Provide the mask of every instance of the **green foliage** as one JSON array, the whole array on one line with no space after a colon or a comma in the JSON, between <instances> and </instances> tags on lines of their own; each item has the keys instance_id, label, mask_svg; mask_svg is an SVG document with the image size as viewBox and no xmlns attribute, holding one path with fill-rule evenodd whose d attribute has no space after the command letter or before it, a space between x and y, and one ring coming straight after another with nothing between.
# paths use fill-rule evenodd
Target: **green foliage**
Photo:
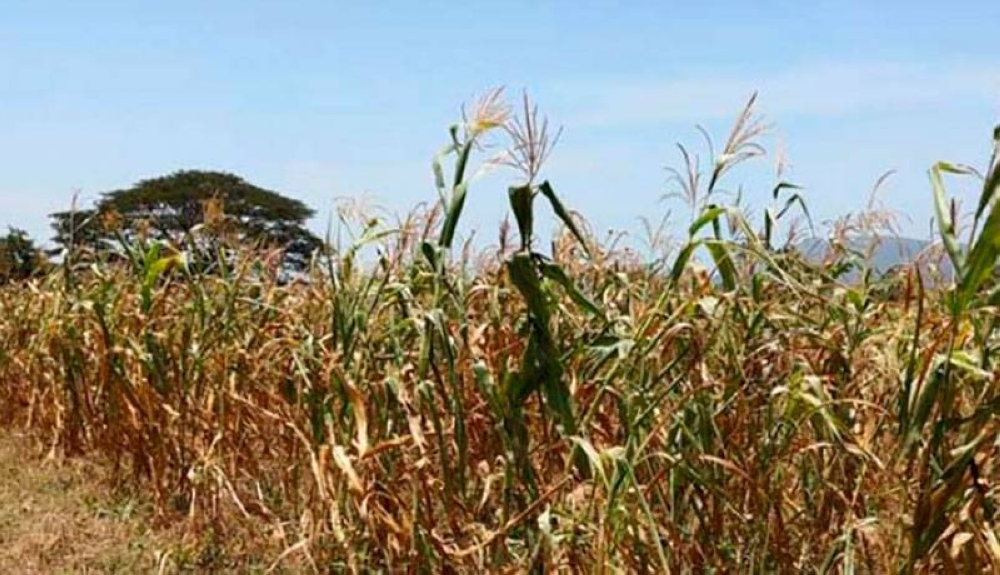
<instances>
[{"instance_id":1,"label":"green foliage","mask_svg":"<svg viewBox=\"0 0 1000 575\"><path fill-rule=\"evenodd\" d=\"M96 209L85 209L81 210L69 210L50 214L51 223L54 233L53 242L59 247L50 251L50 255L56 256L65 251L85 251L95 254L108 248L107 235L101 227Z\"/></svg>"},{"instance_id":2,"label":"green foliage","mask_svg":"<svg viewBox=\"0 0 1000 575\"><path fill-rule=\"evenodd\" d=\"M55 242L66 249L71 242L98 251L117 243L116 233L121 231L130 241L142 237L179 243L183 243L193 229L206 223L206 205L215 201L224 221L212 223L218 232L228 231L235 235L233 241L244 244L278 247L285 250L286 264L302 270L320 242L304 225L315 213L302 202L256 186L233 174L218 172L188 170L141 181L127 189L105 192L93 208L52 214Z\"/></svg>"},{"instance_id":3,"label":"green foliage","mask_svg":"<svg viewBox=\"0 0 1000 575\"><path fill-rule=\"evenodd\" d=\"M504 393L506 401L503 412L507 427L522 428L524 404L533 393L541 392L547 406L558 419L560 433L568 438L577 434L577 424L570 390L563 376L562 353L550 330L553 317L548 290L543 281L546 277L565 290L575 302L590 313L599 314L599 309L574 284L563 268L533 250L535 220L534 201L540 195L548 199L554 213L586 253L590 253L582 233L548 181L535 185L534 181L555 142L549 139L547 120L539 120L537 109L524 94L524 116L511 118L508 111L499 99L501 91L496 89L481 100L474 118L466 120L464 141L459 139L460 128L454 125L450 131L452 141L435 159L433 165L435 180L444 205L445 217L436 249L428 244L423 245L424 256L438 271L439 289L446 284L441 250L451 249L469 188L465 175L478 140L491 129L502 127L511 140L511 147L506 153L506 163L521 172L527 181L508 188L510 208L516 222L520 240L520 248L506 262L507 275L527 304L528 340L517 371L510 373ZM450 190L450 199L446 200L443 158L455 154L454 180ZM513 443L516 461L524 464L530 447L526 438ZM585 476L589 473L584 454L578 450L575 458L578 471ZM519 471L524 477L531 477L533 470L522 467Z\"/></svg>"},{"instance_id":4,"label":"green foliage","mask_svg":"<svg viewBox=\"0 0 1000 575\"><path fill-rule=\"evenodd\" d=\"M930 172L940 236L955 269L955 283L944 295L949 317L948 325L937 334L931 357L920 358L916 355L921 335L922 305L917 317L909 366L903 380L904 395L900 405L900 428L904 438L902 455L916 460L911 465L920 482L910 537L910 551L902 572L913 573L933 556L939 545L958 529L973 529L977 523L995 525L997 505L983 478L986 458L993 456L993 440L1000 411L1000 386L995 375L997 346L991 341L996 337L997 266L1000 255L1000 148L1000 125L994 131L994 153L985 176L969 236L970 247L966 253L959 244L955 202L948 200L943 175L979 176L975 169L943 162L936 164ZM988 544L996 556L1000 549L993 534ZM965 565L975 563L975 551L970 546ZM971 339L976 344L974 350L962 342ZM987 215L981 228L977 224Z\"/></svg>"},{"instance_id":5,"label":"green foliage","mask_svg":"<svg viewBox=\"0 0 1000 575\"><path fill-rule=\"evenodd\" d=\"M10 227L6 236L0 237L0 284L23 280L36 276L43 272L46 264L44 256L25 231Z\"/></svg>"}]
</instances>

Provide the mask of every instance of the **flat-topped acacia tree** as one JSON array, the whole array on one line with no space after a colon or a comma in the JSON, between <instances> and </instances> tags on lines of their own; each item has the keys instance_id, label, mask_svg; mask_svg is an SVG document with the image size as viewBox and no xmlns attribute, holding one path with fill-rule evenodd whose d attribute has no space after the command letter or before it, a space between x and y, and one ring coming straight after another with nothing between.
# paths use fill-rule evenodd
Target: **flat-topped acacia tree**
<instances>
[{"instance_id":1,"label":"flat-topped acacia tree","mask_svg":"<svg viewBox=\"0 0 1000 575\"><path fill-rule=\"evenodd\" d=\"M55 242L65 249L75 242L98 250L114 239L114 230L118 229L131 236L142 230L149 238L176 242L181 241L197 226L204 223L212 210L206 206L216 205L220 216L224 215L226 227L240 243L253 243L284 248L286 266L299 269L306 265L312 252L321 243L304 225L315 212L302 202L252 184L237 175L215 171L184 170L160 177L142 180L129 188L105 192L92 209L68 211L52 214ZM108 218L115 220L113 226L108 225Z\"/></svg>"}]
</instances>

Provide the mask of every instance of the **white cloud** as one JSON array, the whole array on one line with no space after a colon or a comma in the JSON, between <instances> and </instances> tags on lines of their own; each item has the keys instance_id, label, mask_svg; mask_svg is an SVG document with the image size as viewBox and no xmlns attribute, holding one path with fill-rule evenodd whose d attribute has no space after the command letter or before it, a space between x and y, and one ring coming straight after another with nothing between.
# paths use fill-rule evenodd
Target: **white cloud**
<instances>
[{"instance_id":1,"label":"white cloud","mask_svg":"<svg viewBox=\"0 0 1000 575\"><path fill-rule=\"evenodd\" d=\"M608 126L671 122L687 122L731 117L746 98L755 90L761 93L762 107L770 116L786 119L799 115L830 117L860 112L926 108L943 105L952 107L969 101L1000 104L1000 68L993 64L961 61L948 63L857 63L835 62L796 66L765 77L756 77L749 74L730 77L692 77L670 80L624 81L565 85L564 89L577 101L575 117L568 120L573 125Z\"/></svg>"}]
</instances>

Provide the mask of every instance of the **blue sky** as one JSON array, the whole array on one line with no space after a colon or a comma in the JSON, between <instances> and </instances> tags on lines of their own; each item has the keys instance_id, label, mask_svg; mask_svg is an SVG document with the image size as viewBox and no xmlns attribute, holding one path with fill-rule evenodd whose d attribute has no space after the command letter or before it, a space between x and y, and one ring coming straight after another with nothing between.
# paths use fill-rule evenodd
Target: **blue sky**
<instances>
[{"instance_id":1,"label":"blue sky","mask_svg":"<svg viewBox=\"0 0 1000 575\"><path fill-rule=\"evenodd\" d=\"M932 209L925 171L938 158L983 165L993 124L1000 120L1000 68L995 47L1000 2L937 3L927 2L598 2L578 1L437 2L257 2L251 1L93 2L0 0L0 221L48 238L46 213L66 207L75 190L87 199L145 178L185 168L222 169L301 199L320 211L314 226L321 231L337 197L357 195L399 211L435 197L429 162L465 101L493 85L506 85L512 97L527 88L553 122L565 130L545 173L566 201L600 228L638 231L637 216L660 216L670 207L659 200L669 190L665 166L677 164L676 141L698 143L697 123L720 138L750 92L760 90L760 110L775 125L770 143L785 150L792 180L802 185L817 221L863 207L872 184L884 170L896 169L881 198L910 219L905 231L924 236ZM505 212L505 178L498 174L473 187L465 229L488 235ZM772 158L745 173L750 204L763 205ZM957 189L958 197L972 198L972 190ZM740 171L728 183L740 184Z\"/></svg>"}]
</instances>

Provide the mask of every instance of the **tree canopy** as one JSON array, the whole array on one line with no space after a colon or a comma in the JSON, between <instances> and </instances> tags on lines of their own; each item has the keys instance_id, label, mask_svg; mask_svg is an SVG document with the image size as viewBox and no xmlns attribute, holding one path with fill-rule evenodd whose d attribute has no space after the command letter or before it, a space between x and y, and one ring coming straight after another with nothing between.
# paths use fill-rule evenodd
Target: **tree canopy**
<instances>
[{"instance_id":1,"label":"tree canopy","mask_svg":"<svg viewBox=\"0 0 1000 575\"><path fill-rule=\"evenodd\" d=\"M49 256L57 256L65 249L72 246L78 249L82 247L96 251L104 246L101 227L95 221L97 209L82 209L80 210L71 210L50 214L54 231L53 242L59 247L48 251Z\"/></svg>"},{"instance_id":2,"label":"tree canopy","mask_svg":"<svg viewBox=\"0 0 1000 575\"><path fill-rule=\"evenodd\" d=\"M42 253L25 231L10 227L8 233L0 238L0 284L26 279L40 273L46 262Z\"/></svg>"},{"instance_id":3,"label":"tree canopy","mask_svg":"<svg viewBox=\"0 0 1000 575\"><path fill-rule=\"evenodd\" d=\"M130 188L105 192L91 209L55 213L51 215L55 232L54 241L64 248L70 245L88 247L97 250L106 249L118 229L130 238L139 234L152 238L177 242L187 237L193 228L206 222L206 218L224 218L227 228L235 232L239 241L283 248L286 254L286 262L293 267L302 267L320 242L305 226L307 220L314 215L314 211L302 202L254 185L236 175L223 172L189 170L140 181Z\"/></svg>"}]
</instances>

